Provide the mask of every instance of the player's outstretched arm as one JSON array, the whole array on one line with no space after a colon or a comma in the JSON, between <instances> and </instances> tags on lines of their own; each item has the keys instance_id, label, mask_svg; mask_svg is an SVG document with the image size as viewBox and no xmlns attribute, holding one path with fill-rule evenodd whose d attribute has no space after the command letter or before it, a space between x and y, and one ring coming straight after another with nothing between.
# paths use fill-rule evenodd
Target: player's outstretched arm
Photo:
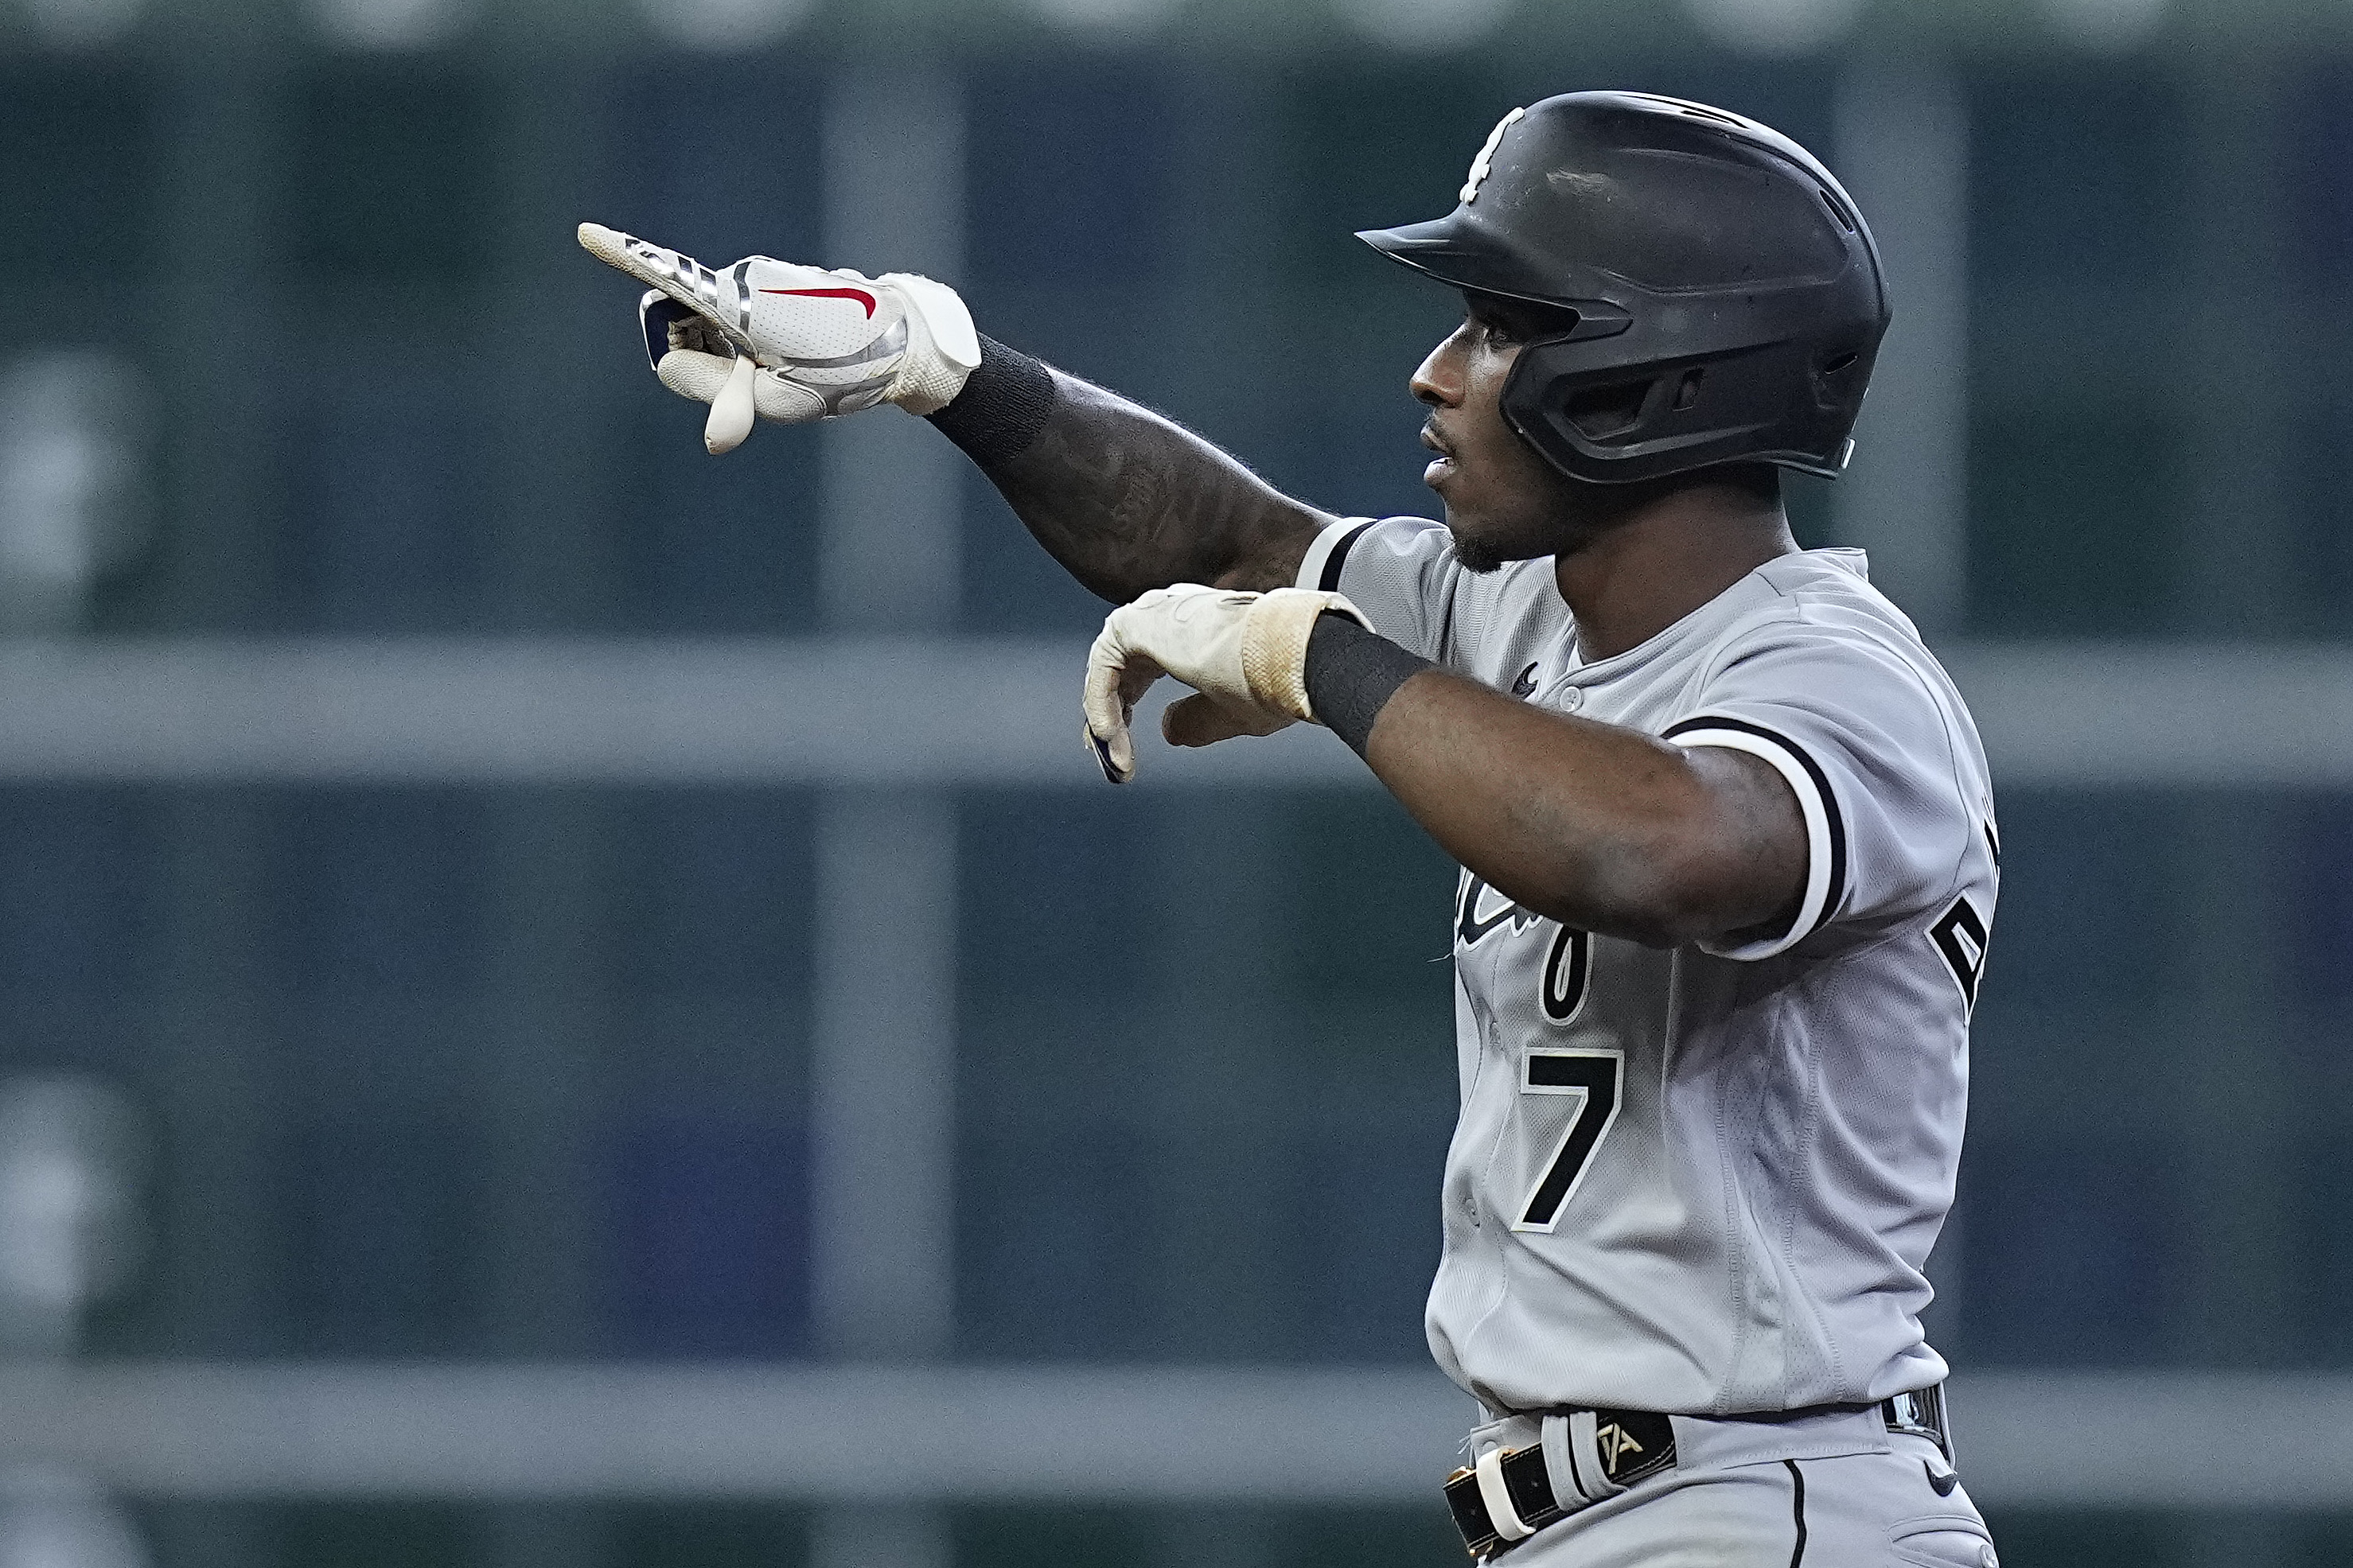
<instances>
[{"instance_id":1,"label":"player's outstretched arm","mask_svg":"<svg viewBox=\"0 0 2353 1568\"><path fill-rule=\"evenodd\" d=\"M649 360L667 387L711 406L704 440L714 456L742 444L757 417L789 425L857 414L888 401L934 422L974 458L1039 542L1089 589L1116 603L1179 581L1266 588L1288 583L1327 516L1278 493L1215 446L1134 404L977 335L963 300L949 287L913 274L828 270L754 256L715 270L681 253L596 224L581 225L579 241L594 256L650 287L638 302Z\"/></svg>"},{"instance_id":2,"label":"player's outstretched arm","mask_svg":"<svg viewBox=\"0 0 2353 1568\"><path fill-rule=\"evenodd\" d=\"M1187 581L1230 589L1269 589L1291 583L1307 549L1330 517L1276 490L1212 443L1115 394L1046 365L983 336L980 363L955 398L931 419L976 461L1033 535L1082 584L1106 600L1124 603L1151 589Z\"/></svg>"},{"instance_id":3,"label":"player's outstretched arm","mask_svg":"<svg viewBox=\"0 0 2353 1568\"><path fill-rule=\"evenodd\" d=\"M1441 670L1354 624L1326 616L1316 624L1303 665L1316 718L1345 738L1413 816L1460 864L1526 909L1572 926L1662 947L1786 928L1797 915L1808 874L1808 835L1795 794L1770 763L1745 752L1713 747L1683 748L1630 729L1544 710Z\"/></svg>"}]
</instances>

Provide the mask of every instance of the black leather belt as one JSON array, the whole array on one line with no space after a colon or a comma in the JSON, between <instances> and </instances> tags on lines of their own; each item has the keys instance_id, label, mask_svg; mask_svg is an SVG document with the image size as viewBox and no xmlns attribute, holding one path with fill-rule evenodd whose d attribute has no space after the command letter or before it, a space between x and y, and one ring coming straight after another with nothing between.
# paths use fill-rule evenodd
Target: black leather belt
<instances>
[{"instance_id":1,"label":"black leather belt","mask_svg":"<svg viewBox=\"0 0 2353 1568\"><path fill-rule=\"evenodd\" d=\"M1449 1478L1443 1489L1451 1510L1472 1557L1485 1560L1569 1514L1672 1467L1677 1461L1672 1418L1658 1413L1599 1409L1566 1413L1567 1475L1554 1475L1541 1442L1515 1450L1492 1450ZM1949 1466L1953 1457L1940 1385L1883 1401L1876 1406L1890 1431L1923 1436L1936 1442ZM1851 1414L1873 1408L1868 1405L1829 1405L1745 1417L1776 1422L1819 1415Z\"/></svg>"}]
</instances>

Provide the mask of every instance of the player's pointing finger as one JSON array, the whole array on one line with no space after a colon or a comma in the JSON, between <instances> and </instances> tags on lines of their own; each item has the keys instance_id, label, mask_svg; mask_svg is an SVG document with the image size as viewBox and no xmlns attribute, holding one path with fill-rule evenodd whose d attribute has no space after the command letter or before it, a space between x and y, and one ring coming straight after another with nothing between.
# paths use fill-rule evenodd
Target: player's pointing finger
<instances>
[{"instance_id":1,"label":"player's pointing finger","mask_svg":"<svg viewBox=\"0 0 2353 1568\"><path fill-rule=\"evenodd\" d=\"M728 320L723 307L734 292L723 287L721 276L691 258L603 226L585 222L578 226L578 242L595 258L665 293L719 327L732 340L741 340L741 327Z\"/></svg>"}]
</instances>

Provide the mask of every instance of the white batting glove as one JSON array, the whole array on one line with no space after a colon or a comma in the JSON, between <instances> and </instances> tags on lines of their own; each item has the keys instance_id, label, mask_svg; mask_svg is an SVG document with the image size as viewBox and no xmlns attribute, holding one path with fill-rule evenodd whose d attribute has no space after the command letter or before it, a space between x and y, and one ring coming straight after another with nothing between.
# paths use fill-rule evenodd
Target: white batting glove
<instances>
[{"instance_id":1,"label":"white batting glove","mask_svg":"<svg viewBox=\"0 0 2353 1568\"><path fill-rule=\"evenodd\" d=\"M1089 654L1083 707L1087 743L1110 783L1126 783L1135 774L1131 724L1134 704L1162 674L1171 675L1198 692L1168 707L1163 717L1163 734L1173 745L1201 746L1240 735L1268 735L1300 721L1314 721L1304 684L1305 648L1316 620L1325 610L1337 611L1373 629L1360 611L1339 594L1285 587L1261 594L1182 584L1149 592L1110 613Z\"/></svg>"},{"instance_id":2,"label":"white batting glove","mask_svg":"<svg viewBox=\"0 0 2353 1568\"><path fill-rule=\"evenodd\" d=\"M755 416L782 424L807 423L892 402L916 414L934 413L954 398L981 358L970 314L953 289L915 274L888 273L873 279L849 270L828 270L754 255L717 273L683 254L586 222L578 230L580 244L596 258L653 287L639 301L649 355L664 384L683 396L712 405L704 441L713 455L731 450L747 437Z\"/></svg>"}]
</instances>

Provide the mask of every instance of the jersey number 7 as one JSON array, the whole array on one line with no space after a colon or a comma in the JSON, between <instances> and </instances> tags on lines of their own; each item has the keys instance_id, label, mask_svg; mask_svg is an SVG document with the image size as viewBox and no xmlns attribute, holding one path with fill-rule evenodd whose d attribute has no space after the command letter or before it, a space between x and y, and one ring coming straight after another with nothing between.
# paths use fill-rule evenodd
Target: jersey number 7
<instances>
[{"instance_id":1,"label":"jersey number 7","mask_svg":"<svg viewBox=\"0 0 2353 1568\"><path fill-rule=\"evenodd\" d=\"M1622 1096L1623 1052L1617 1050L1529 1050L1524 1057L1522 1092L1525 1095L1567 1097L1571 1100L1556 1113L1566 1122L1513 1227L1514 1231L1550 1233L1616 1119ZM1539 1105L1529 1105L1525 1115L1532 1135L1556 1119L1539 1113Z\"/></svg>"}]
</instances>

